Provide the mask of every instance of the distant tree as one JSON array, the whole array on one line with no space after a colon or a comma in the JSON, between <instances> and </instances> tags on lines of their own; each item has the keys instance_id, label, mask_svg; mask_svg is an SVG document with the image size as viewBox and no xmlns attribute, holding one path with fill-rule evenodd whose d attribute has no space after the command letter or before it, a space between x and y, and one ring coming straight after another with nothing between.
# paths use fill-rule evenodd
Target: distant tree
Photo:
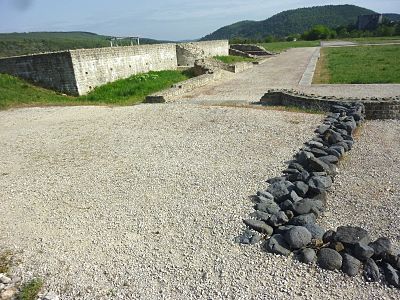
<instances>
[{"instance_id":1,"label":"distant tree","mask_svg":"<svg viewBox=\"0 0 400 300\"><path fill-rule=\"evenodd\" d=\"M395 27L395 32L393 33L397 36L400 36L400 22L398 22Z\"/></svg>"},{"instance_id":2,"label":"distant tree","mask_svg":"<svg viewBox=\"0 0 400 300\"><path fill-rule=\"evenodd\" d=\"M302 38L306 40L317 40L321 39L323 40L331 38L336 36L336 31L330 29L326 26L322 25L316 25L310 30L303 33Z\"/></svg>"}]
</instances>

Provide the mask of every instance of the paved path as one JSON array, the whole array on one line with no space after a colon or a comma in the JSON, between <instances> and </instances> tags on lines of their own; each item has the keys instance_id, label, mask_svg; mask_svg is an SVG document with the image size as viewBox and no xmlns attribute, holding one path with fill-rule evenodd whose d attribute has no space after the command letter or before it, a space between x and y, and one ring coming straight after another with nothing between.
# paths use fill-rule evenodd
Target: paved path
<instances>
[{"instance_id":1,"label":"paved path","mask_svg":"<svg viewBox=\"0 0 400 300\"><path fill-rule=\"evenodd\" d=\"M227 101L232 102L236 101L257 102L269 89L278 88L291 88L304 92L329 96L350 97L388 97L400 95L400 84L341 84L305 85L299 85L304 73L310 72L309 65L315 55L315 51L320 48L315 47L307 48L295 48L289 50L269 59L264 63L247 70L241 73L236 74L231 78L197 89L181 96L181 100L186 102L190 99L190 102L199 103L205 102L210 103L214 102L218 103Z\"/></svg>"},{"instance_id":2,"label":"paved path","mask_svg":"<svg viewBox=\"0 0 400 300\"><path fill-rule=\"evenodd\" d=\"M184 95L182 99L192 99L196 101L213 100L236 100L257 101L266 93L268 89L275 88L282 88L296 86L300 80L316 48L311 47L309 48L302 48L292 49L269 59L264 63L247 70L241 73L236 74L233 78L212 84L208 86L197 89L190 93Z\"/></svg>"}]
</instances>

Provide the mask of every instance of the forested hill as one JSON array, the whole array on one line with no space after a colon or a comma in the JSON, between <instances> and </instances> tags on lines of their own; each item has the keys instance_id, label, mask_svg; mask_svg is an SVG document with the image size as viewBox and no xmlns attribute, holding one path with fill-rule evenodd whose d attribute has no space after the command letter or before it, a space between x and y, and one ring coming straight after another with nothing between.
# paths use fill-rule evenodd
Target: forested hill
<instances>
[{"instance_id":1,"label":"forested hill","mask_svg":"<svg viewBox=\"0 0 400 300\"><path fill-rule=\"evenodd\" d=\"M105 47L110 46L109 37L88 32L31 32L27 33L0 33L0 57L14 56L44 52L58 51L71 49L92 48ZM144 38L139 40L141 44L147 44L160 43L163 41L160 41ZM130 41L121 41L122 44L129 45Z\"/></svg>"},{"instance_id":2,"label":"forested hill","mask_svg":"<svg viewBox=\"0 0 400 300\"><path fill-rule=\"evenodd\" d=\"M356 22L359 15L374 14L374 11L364 8L352 5L329 5L325 6L320 6L290 10L279 13L263 21L244 21L223 27L212 33L204 37L203 40L226 39L230 39L236 37L258 39L264 38L269 35L280 36L282 37L297 33L301 34L305 31L316 25L324 25L332 28L342 25L346 25Z\"/></svg>"}]
</instances>

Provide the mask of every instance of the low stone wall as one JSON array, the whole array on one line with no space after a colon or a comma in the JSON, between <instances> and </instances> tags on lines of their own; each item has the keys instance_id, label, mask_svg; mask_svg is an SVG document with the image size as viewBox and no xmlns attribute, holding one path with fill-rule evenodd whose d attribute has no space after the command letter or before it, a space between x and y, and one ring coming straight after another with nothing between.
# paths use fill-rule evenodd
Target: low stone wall
<instances>
[{"instance_id":1,"label":"low stone wall","mask_svg":"<svg viewBox=\"0 0 400 300\"><path fill-rule=\"evenodd\" d=\"M242 235L235 238L236 243L247 244L256 244L262 241L261 247L264 251L285 256L293 255L299 261L307 264L316 262L321 268L334 271L339 269L350 276L356 276L361 270L366 281L377 282L384 278L387 284L400 288L400 256L395 252L389 239L382 237L372 241L367 230L353 226L339 226L336 231L327 230L316 224L316 220L324 211L327 205L327 192L333 185L337 170L336 165L346 152L351 150L354 143L353 135L356 129L363 122L365 109L361 102L348 102L341 105L330 105L330 112L316 131L316 136L306 143L288 164L282 175L266 180L270 184L267 189L259 191L253 197L255 211L251 213L249 218L242 220L247 227Z\"/></svg>"},{"instance_id":2,"label":"low stone wall","mask_svg":"<svg viewBox=\"0 0 400 300\"><path fill-rule=\"evenodd\" d=\"M146 97L145 103L160 103L171 102L177 99L178 96L191 91L196 88L204 86L212 82L219 80L223 78L229 78L231 73L224 70L219 69L210 73L204 74L187 80L173 85L171 88L152 94Z\"/></svg>"},{"instance_id":3,"label":"low stone wall","mask_svg":"<svg viewBox=\"0 0 400 300\"><path fill-rule=\"evenodd\" d=\"M235 50L251 55L251 57L258 56L264 56L273 55L275 54L271 52L266 50L264 47L258 45L252 44L231 44L230 47L231 50Z\"/></svg>"},{"instance_id":4,"label":"low stone wall","mask_svg":"<svg viewBox=\"0 0 400 300\"><path fill-rule=\"evenodd\" d=\"M341 98L312 95L314 94L308 95L291 90L269 90L260 100L261 103L274 105L295 106L310 109L314 109L324 111L329 111L333 105L341 105L344 103L348 103L356 101L362 102L365 107L366 119L400 119L400 96L389 98L364 98L360 99L350 98Z\"/></svg>"}]
</instances>

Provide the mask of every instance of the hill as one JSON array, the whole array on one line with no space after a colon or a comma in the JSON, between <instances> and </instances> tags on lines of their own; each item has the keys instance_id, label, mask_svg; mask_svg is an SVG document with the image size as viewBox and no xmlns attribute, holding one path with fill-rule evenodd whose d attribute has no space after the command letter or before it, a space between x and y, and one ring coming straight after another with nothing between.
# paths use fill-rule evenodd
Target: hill
<instances>
[{"instance_id":1,"label":"hill","mask_svg":"<svg viewBox=\"0 0 400 300\"><path fill-rule=\"evenodd\" d=\"M399 22L400 20L400 14L390 13L386 13L388 14L383 14L383 16L391 21L395 22Z\"/></svg>"},{"instance_id":2,"label":"hill","mask_svg":"<svg viewBox=\"0 0 400 300\"><path fill-rule=\"evenodd\" d=\"M279 36L282 37L297 33L301 34L305 31L316 25L324 25L330 27L336 27L342 25L346 25L356 22L359 15L374 14L374 11L364 8L352 5L328 5L324 6L320 6L290 10L279 13L263 21L243 21L223 27L205 37L201 40L230 39L236 37L256 39L261 39L269 35Z\"/></svg>"},{"instance_id":3,"label":"hill","mask_svg":"<svg viewBox=\"0 0 400 300\"><path fill-rule=\"evenodd\" d=\"M27 33L0 33L0 57L23 55L44 52L58 51L72 49L105 47L110 46L109 36L100 35L88 32L31 32ZM143 38L139 40L141 44L151 44L164 42L155 40ZM120 41L128 45L131 41Z\"/></svg>"}]
</instances>

